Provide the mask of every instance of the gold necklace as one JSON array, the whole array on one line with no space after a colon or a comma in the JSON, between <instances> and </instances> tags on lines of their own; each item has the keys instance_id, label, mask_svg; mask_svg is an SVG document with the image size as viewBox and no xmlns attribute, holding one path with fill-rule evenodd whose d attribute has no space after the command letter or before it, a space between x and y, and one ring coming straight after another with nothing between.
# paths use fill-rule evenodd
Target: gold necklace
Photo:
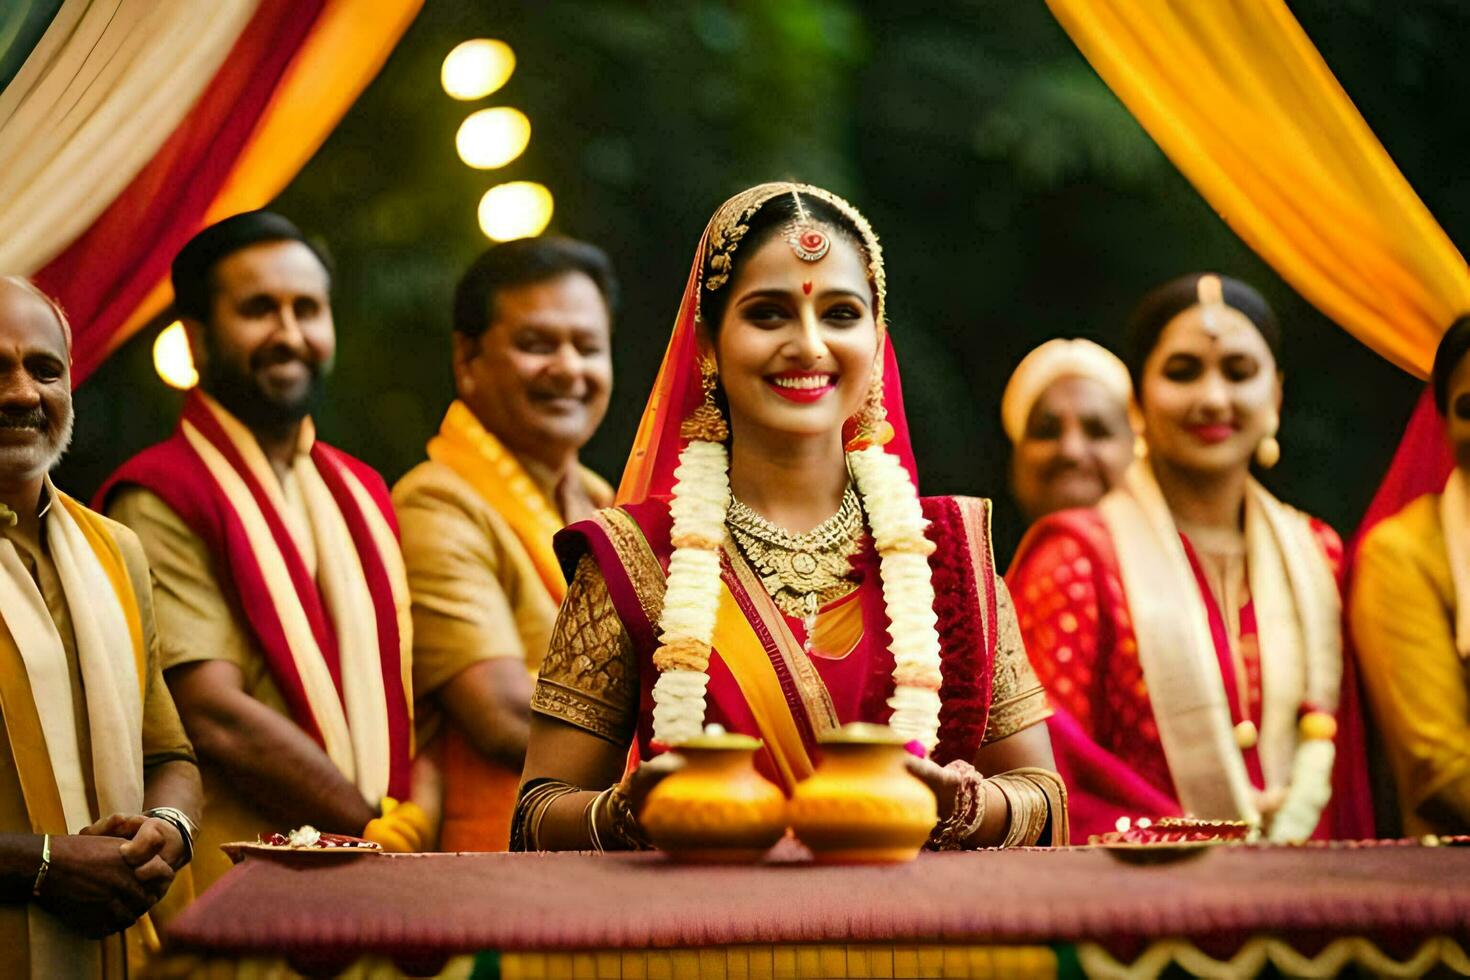
<instances>
[{"instance_id":1,"label":"gold necklace","mask_svg":"<svg viewBox=\"0 0 1470 980\"><path fill-rule=\"evenodd\" d=\"M732 500L725 519L731 535L779 608L788 615L804 619L808 649L817 611L821 606L849 592L852 585L851 559L861 547L864 530L864 516L857 492L849 484L836 513L804 534L793 534L768 520L737 499Z\"/></svg>"}]
</instances>

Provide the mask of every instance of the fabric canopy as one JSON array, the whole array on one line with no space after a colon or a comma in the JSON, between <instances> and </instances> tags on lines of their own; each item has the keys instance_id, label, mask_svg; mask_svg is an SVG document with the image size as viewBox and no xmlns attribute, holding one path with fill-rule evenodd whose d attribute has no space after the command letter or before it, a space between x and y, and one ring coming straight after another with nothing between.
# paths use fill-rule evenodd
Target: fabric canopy
<instances>
[{"instance_id":1,"label":"fabric canopy","mask_svg":"<svg viewBox=\"0 0 1470 980\"><path fill-rule=\"evenodd\" d=\"M269 203L308 160L377 71L421 6L422 0L19 0L0 17L0 187L7 208L0 220L0 271L31 275L67 309L76 329L73 376L78 385L108 354L167 306L167 264L184 241L210 221Z\"/></svg>"},{"instance_id":2,"label":"fabric canopy","mask_svg":"<svg viewBox=\"0 0 1470 980\"><path fill-rule=\"evenodd\" d=\"M1051 10L1097 72L1220 216L1303 296L1369 347L1420 378L1427 376L1438 339L1456 316L1470 310L1470 270L1381 146L1283 1L1199 2L1192 0L1048 0Z\"/></svg>"}]
</instances>

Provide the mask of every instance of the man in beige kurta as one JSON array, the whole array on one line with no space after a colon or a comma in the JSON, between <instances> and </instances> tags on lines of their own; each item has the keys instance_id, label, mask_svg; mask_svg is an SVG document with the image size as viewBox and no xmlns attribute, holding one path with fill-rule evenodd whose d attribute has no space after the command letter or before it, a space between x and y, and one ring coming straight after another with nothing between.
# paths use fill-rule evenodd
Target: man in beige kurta
<instances>
[{"instance_id":1,"label":"man in beige kurta","mask_svg":"<svg viewBox=\"0 0 1470 980\"><path fill-rule=\"evenodd\" d=\"M443 755L444 817L439 843L444 850L502 850L508 847L510 818L528 736L531 684L547 646L566 585L550 544L557 529L612 502L611 488L577 460L605 414L611 387L610 318L616 288L606 255L590 245L554 237L495 245L470 267L456 291L453 363L458 397L428 448L429 459L407 474L393 490L413 600L415 697L419 700L421 742L436 741Z\"/></svg>"},{"instance_id":2,"label":"man in beige kurta","mask_svg":"<svg viewBox=\"0 0 1470 980\"><path fill-rule=\"evenodd\" d=\"M7 598L0 623L0 883L0 977L124 976L124 949L119 932L168 892L189 887L173 877L188 862L199 812L199 783L194 755L162 676L148 565L136 536L60 494L45 476L71 436L69 329L55 305L22 279L0 279L0 564ZM121 658L120 673L141 697L140 725L133 732L109 727L95 649L84 649L76 622L94 622L94 610L113 599L139 631L133 639L109 637L103 645ZM99 570L115 572L114 595L78 594L74 570L68 587L57 556L71 527L93 535ZM118 800L107 797L119 774L100 769L116 760L112 739L141 738L141 794L136 811L112 816ZM75 780L57 765L55 721L63 711L75 745ZM51 679L32 671L46 665L37 648L56 650L65 663ZM28 623L16 615L29 594L42 617ZM96 645L97 633L91 630L85 645ZM153 939L150 923L138 937Z\"/></svg>"}]
</instances>

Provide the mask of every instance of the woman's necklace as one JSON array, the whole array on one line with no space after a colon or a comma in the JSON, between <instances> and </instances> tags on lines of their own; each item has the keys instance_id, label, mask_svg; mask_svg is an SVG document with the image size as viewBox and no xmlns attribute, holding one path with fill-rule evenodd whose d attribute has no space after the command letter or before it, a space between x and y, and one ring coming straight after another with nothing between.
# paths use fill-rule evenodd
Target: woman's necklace
<instances>
[{"instance_id":1,"label":"woman's necklace","mask_svg":"<svg viewBox=\"0 0 1470 980\"><path fill-rule=\"evenodd\" d=\"M810 654L817 609L851 590L852 581L851 557L861 548L864 532L864 517L860 500L852 485L848 485L836 514L799 536L777 526L740 501L732 498L725 521L736 543L783 614L803 619L806 634L805 647Z\"/></svg>"}]
</instances>

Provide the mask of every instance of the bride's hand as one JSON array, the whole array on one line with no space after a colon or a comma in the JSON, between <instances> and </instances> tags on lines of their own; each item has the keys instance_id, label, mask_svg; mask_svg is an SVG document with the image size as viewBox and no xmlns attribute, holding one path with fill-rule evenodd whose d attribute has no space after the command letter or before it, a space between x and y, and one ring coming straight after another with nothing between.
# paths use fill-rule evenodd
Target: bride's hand
<instances>
[{"instance_id":1,"label":"bride's hand","mask_svg":"<svg viewBox=\"0 0 1470 980\"><path fill-rule=\"evenodd\" d=\"M684 766L687 760L673 752L665 752L649 760L643 762L623 780L623 791L627 798L635 817L640 817L648 796L657 785L664 779Z\"/></svg>"},{"instance_id":2,"label":"bride's hand","mask_svg":"<svg viewBox=\"0 0 1470 980\"><path fill-rule=\"evenodd\" d=\"M910 755L905 761L909 772L926 784L936 797L938 809L938 821L942 822L953 812L957 791L964 777L961 773L940 766L931 760Z\"/></svg>"}]
</instances>

